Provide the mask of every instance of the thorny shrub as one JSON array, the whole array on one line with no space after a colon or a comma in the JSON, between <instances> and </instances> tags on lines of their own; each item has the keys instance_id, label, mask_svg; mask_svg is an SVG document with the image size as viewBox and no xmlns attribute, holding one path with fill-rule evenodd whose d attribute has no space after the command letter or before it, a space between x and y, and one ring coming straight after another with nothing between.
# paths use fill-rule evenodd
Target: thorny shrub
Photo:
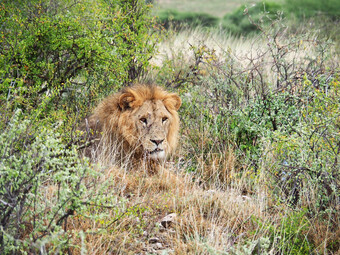
<instances>
[{"instance_id":1,"label":"thorny shrub","mask_svg":"<svg viewBox=\"0 0 340 255\"><path fill-rule=\"evenodd\" d=\"M200 175L210 172L209 168L213 167L215 174L219 175L220 183L209 182L213 185L224 187L226 179L231 181L236 167L240 176L246 176L249 183L264 175L269 179L274 178L272 185L280 190L276 195L289 204L308 204L309 211L317 214L321 212L335 211L339 203L338 161L339 151L339 83L338 68L331 51L331 42L319 40L314 34L292 35L287 33L286 27L279 23L270 31L263 30L262 36L256 38L258 43L254 42L246 55L241 56L230 50L225 51L224 58L216 55L216 51L203 44L193 47L193 65L188 64L188 72L174 74L172 86L180 89L184 95L182 111L184 158L188 170L202 169ZM273 165L264 167L264 162L270 153L273 158L267 162L276 161ZM230 150L237 158L230 165ZM211 175L206 175L204 184L214 179ZM268 154L268 140L272 145L272 151ZM196 49L206 49L198 55Z\"/></svg>"},{"instance_id":2,"label":"thorny shrub","mask_svg":"<svg viewBox=\"0 0 340 255\"><path fill-rule=\"evenodd\" d=\"M38 250L44 251L49 242L58 242L55 248L60 249L67 247L68 238L66 231L68 217L81 212L85 207L85 202L91 201L91 197L86 197L87 189L84 181L85 177L94 173L87 163L80 161L75 147L66 148L57 133L44 127L36 127L17 110L13 117L7 122L0 124L3 131L0 136L1 147L0 152L0 207L1 213L0 224L0 253L5 254L15 253L26 250L33 252Z\"/></svg>"},{"instance_id":3,"label":"thorny shrub","mask_svg":"<svg viewBox=\"0 0 340 255\"><path fill-rule=\"evenodd\" d=\"M340 106L339 98L340 88L338 78L330 78L327 80L319 79L321 80L317 86L307 79L302 82L301 87L301 95L299 98L299 108L298 115L299 119L295 125L291 125L291 129L281 129L274 133L271 140L273 152L278 164L275 168L269 170L273 175L278 186L282 191L278 193L280 197L295 205L299 202L308 207L315 213L321 212L336 213L336 209L340 202L340 195L339 168L338 161L340 147L340 124L339 112Z\"/></svg>"},{"instance_id":4,"label":"thorny shrub","mask_svg":"<svg viewBox=\"0 0 340 255\"><path fill-rule=\"evenodd\" d=\"M5 1L0 4L0 52L0 102L10 101L12 108L20 108L26 111L33 109L40 104L45 97L49 98L48 107L45 113L52 113L61 109L71 112L79 111L83 114L97 98L112 92L112 90L126 85L142 76L148 66L148 62L154 50L157 38L155 20L149 16L150 8L142 1L137 0L83 1L68 0L64 1L56 0L49 1L41 0L33 0L19 4L15 1Z\"/></svg>"},{"instance_id":5,"label":"thorny shrub","mask_svg":"<svg viewBox=\"0 0 340 255\"><path fill-rule=\"evenodd\" d=\"M17 110L13 116L9 117L1 115L1 127L3 131L0 136L1 145L0 150L0 207L1 211L0 224L0 254L45 253L53 252L62 253L71 253L79 250L86 251L85 236L90 235L87 231L91 226L91 222L98 226L96 230L98 235L110 230L115 224L127 217L134 218L138 217L139 210L135 205L129 206L124 198L120 199L117 194L117 190L113 189L114 181L112 176L105 175L102 169L89 164L88 159L81 159L76 146L71 143L65 144L56 127L46 125L42 127L23 114L21 110ZM81 231L74 230L82 225Z\"/></svg>"},{"instance_id":6,"label":"thorny shrub","mask_svg":"<svg viewBox=\"0 0 340 255\"><path fill-rule=\"evenodd\" d=\"M325 40L312 33L290 34L285 26L280 23L273 26L271 31L262 29L262 36L256 37L244 56L231 49L225 50L222 55L218 55L219 49L210 48L202 42L191 45L191 58L173 54L175 60L167 59L164 63L163 67L170 80L168 86L178 89L183 96L183 104L181 108L182 131L181 154L177 162L193 175L195 181L205 189L240 189L244 195L258 194L258 184L266 188L267 196L272 199L272 207L267 210L278 210L283 207L292 212L287 219L283 216L271 227L264 227L267 231L258 236L254 235L242 245L241 241L233 252L269 252L275 251L292 254L307 253L321 250L321 245L331 252L338 251L339 243L336 238L339 221L339 169L340 135L339 75L338 56L332 51L333 45L331 41ZM320 238L315 238L317 230L313 230L309 222L313 222L322 229L327 229Z\"/></svg>"},{"instance_id":7,"label":"thorny shrub","mask_svg":"<svg viewBox=\"0 0 340 255\"><path fill-rule=\"evenodd\" d=\"M119 219L125 215L117 205L115 197L107 186L113 182L109 177L103 182L95 168L79 158L77 150L84 146L76 127L97 100L119 88L137 80L145 73L149 65L149 60L155 49L155 43L159 35L153 18L149 16L150 6L139 0L79 1L74 0L30 1L1 1L0 6L0 128L1 132L0 161L0 254L6 254L48 252L68 252L78 244L74 241L84 237L84 233L76 233L69 229L69 219L75 216L88 215L93 207L99 207L100 211L96 216L97 221L104 219L103 208L110 208Z\"/></svg>"}]
</instances>

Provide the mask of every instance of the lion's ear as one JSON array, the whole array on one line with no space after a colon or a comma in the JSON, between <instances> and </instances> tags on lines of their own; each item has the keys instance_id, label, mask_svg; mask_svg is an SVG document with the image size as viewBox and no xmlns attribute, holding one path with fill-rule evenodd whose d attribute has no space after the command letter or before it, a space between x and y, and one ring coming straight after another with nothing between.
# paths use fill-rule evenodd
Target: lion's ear
<instances>
[{"instance_id":1,"label":"lion's ear","mask_svg":"<svg viewBox=\"0 0 340 255\"><path fill-rule=\"evenodd\" d=\"M164 99L164 103L171 106L173 108L177 111L180 107L182 103L180 97L176 94L170 94L169 96Z\"/></svg>"},{"instance_id":2,"label":"lion's ear","mask_svg":"<svg viewBox=\"0 0 340 255\"><path fill-rule=\"evenodd\" d=\"M118 102L121 109L124 110L132 107L132 105L131 103L135 101L135 96L130 92L126 92L124 93L119 97L119 101Z\"/></svg>"}]
</instances>

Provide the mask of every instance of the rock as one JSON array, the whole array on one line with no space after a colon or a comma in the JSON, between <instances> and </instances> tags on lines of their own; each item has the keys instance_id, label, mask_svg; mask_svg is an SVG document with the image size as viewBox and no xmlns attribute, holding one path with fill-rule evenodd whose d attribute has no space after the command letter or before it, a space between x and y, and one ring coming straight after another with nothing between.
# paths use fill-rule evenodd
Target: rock
<instances>
[{"instance_id":1,"label":"rock","mask_svg":"<svg viewBox=\"0 0 340 255\"><path fill-rule=\"evenodd\" d=\"M177 216L177 214L175 213L171 213L173 214L170 214L164 217L161 221L161 225L165 228L169 227L172 223L173 224Z\"/></svg>"},{"instance_id":2,"label":"rock","mask_svg":"<svg viewBox=\"0 0 340 255\"><path fill-rule=\"evenodd\" d=\"M160 241L159 238L155 237L153 237L149 239L149 243L158 243Z\"/></svg>"},{"instance_id":3,"label":"rock","mask_svg":"<svg viewBox=\"0 0 340 255\"><path fill-rule=\"evenodd\" d=\"M163 249L163 247L162 243L157 242L155 245L155 248L158 249Z\"/></svg>"},{"instance_id":4,"label":"rock","mask_svg":"<svg viewBox=\"0 0 340 255\"><path fill-rule=\"evenodd\" d=\"M247 196L243 195L242 194L242 198L245 200L251 200L251 198Z\"/></svg>"}]
</instances>

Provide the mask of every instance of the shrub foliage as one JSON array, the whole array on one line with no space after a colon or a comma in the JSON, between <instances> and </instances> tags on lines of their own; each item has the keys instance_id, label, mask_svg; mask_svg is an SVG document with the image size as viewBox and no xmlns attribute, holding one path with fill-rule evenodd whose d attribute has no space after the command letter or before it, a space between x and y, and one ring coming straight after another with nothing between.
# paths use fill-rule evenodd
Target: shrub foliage
<instances>
[{"instance_id":1,"label":"shrub foliage","mask_svg":"<svg viewBox=\"0 0 340 255\"><path fill-rule=\"evenodd\" d=\"M99 206L107 202L102 191L100 197L94 196L93 191L100 192L102 187L93 187L92 181L98 176L85 160L81 160L76 150L87 145L81 143L81 137L76 129L80 118L89 113L92 104L105 95L140 78L148 68L150 59L155 49L155 45L158 34L153 18L149 16L150 7L140 0L100 0L96 1L54 0L34 0L32 1L1 1L0 6L0 87L0 128L1 132L0 139L0 250L0 254L43 253L53 250L57 252L69 252L76 242L69 240L80 238L81 233L71 234L68 228L68 219L87 210L92 202Z\"/></svg>"},{"instance_id":2,"label":"shrub foliage","mask_svg":"<svg viewBox=\"0 0 340 255\"><path fill-rule=\"evenodd\" d=\"M2 254L18 253L27 249L33 252L46 249L45 243L53 236L55 243L58 239L57 249L60 249L67 240L66 229L68 217L81 212L85 207L85 202L92 201L84 195L88 195L84 180L93 170L84 162L80 161L75 147L68 148L63 144L59 134L48 128L34 125L30 120L24 118L21 110L17 110L11 119L1 124L3 132L0 136L0 141L2 145L0 149L1 160L0 169L0 196L1 200L0 207L1 212L0 223L0 250Z\"/></svg>"},{"instance_id":3,"label":"shrub foliage","mask_svg":"<svg viewBox=\"0 0 340 255\"><path fill-rule=\"evenodd\" d=\"M78 98L93 99L98 89L107 90L126 85L135 80L145 71L155 46L154 44L155 36L152 19L148 17L149 9L142 1L133 0L125 1L96 1L92 2L67 0L63 1L55 0L51 1L35 0L21 4L11 1L2 2L0 6L1 28L0 49L1 47L0 64L1 101L15 101L11 104L28 110L40 104L46 97L52 100L59 106L68 99L76 94Z\"/></svg>"},{"instance_id":4,"label":"shrub foliage","mask_svg":"<svg viewBox=\"0 0 340 255\"><path fill-rule=\"evenodd\" d=\"M203 49L199 55L200 61L195 71L189 70L185 84L181 79L174 79L186 93L183 104L184 147L187 157L187 170L202 169L199 173L205 184L211 182L212 186L225 187L225 182L233 183L235 167L241 170L238 175L247 176L250 183L255 180L267 179L266 184L280 203L308 208L308 213L315 216L336 215L340 197L339 190L339 127L339 67L331 61L330 42L320 41L311 34L290 39L284 34L285 28L274 24L272 32L265 32L256 39L263 43L253 45L255 54L247 57L248 63L244 68L244 59L230 51L225 52L224 61L221 61L214 51L204 44L197 47ZM232 166L228 165L230 158L230 150L237 154L237 162ZM222 183L218 184L210 172L211 164ZM198 53L194 49L193 55L195 60ZM252 186L245 186L247 191Z\"/></svg>"},{"instance_id":5,"label":"shrub foliage","mask_svg":"<svg viewBox=\"0 0 340 255\"><path fill-rule=\"evenodd\" d=\"M243 5L231 14L227 14L223 17L222 22L222 27L227 30L234 34L241 35L257 32L259 32L259 27L255 24L261 24L261 26L270 25L272 22L274 20L281 16L283 10L283 6L281 4L273 2L259 2L251 6Z\"/></svg>"}]
</instances>

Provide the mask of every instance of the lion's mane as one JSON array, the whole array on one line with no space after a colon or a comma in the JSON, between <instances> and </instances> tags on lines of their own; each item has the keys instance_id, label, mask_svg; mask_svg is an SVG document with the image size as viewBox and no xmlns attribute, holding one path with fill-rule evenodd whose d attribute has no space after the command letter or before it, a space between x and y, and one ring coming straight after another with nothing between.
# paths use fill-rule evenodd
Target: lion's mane
<instances>
[{"instance_id":1,"label":"lion's mane","mask_svg":"<svg viewBox=\"0 0 340 255\"><path fill-rule=\"evenodd\" d=\"M95 109L93 114L89 117L89 124L91 128L96 130L104 135L102 136L115 142L115 144L122 144L124 153L130 153L136 150L136 153L132 153L134 158L142 158L142 153L137 151L138 143L138 132L132 116L136 110L148 101L153 102L157 101L162 103L170 115L170 122L168 127L166 136L167 148L167 155L171 154L176 147L178 139L179 125L179 117L177 111L181 105L181 99L174 93L170 93L158 86L138 84L133 86L124 88L122 91L113 94L104 99ZM113 146L112 143L105 143L109 146Z\"/></svg>"}]
</instances>

